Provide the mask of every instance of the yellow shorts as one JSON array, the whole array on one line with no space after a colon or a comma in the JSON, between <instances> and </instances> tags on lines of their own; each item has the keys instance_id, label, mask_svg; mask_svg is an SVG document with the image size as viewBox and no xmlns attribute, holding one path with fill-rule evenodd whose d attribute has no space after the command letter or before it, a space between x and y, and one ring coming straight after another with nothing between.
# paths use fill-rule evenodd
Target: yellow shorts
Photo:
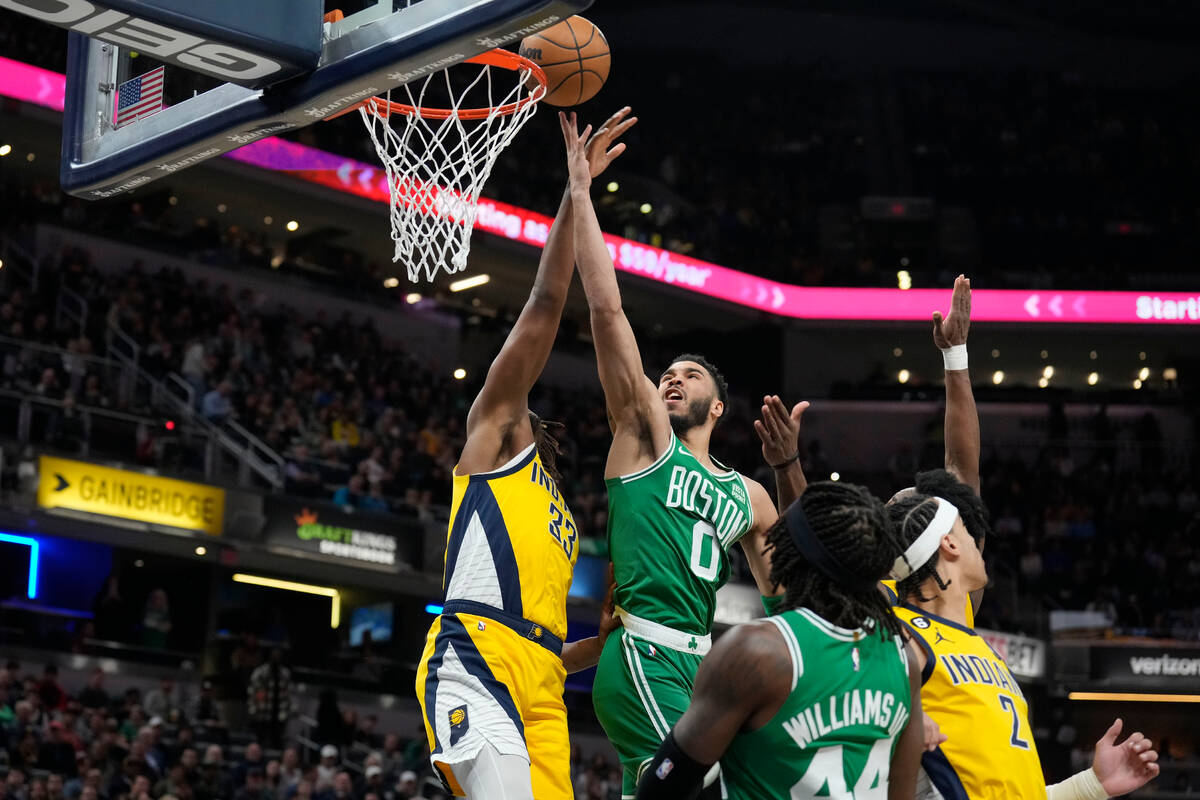
<instances>
[{"instance_id":1,"label":"yellow shorts","mask_svg":"<svg viewBox=\"0 0 1200 800\"><path fill-rule=\"evenodd\" d=\"M560 656L493 618L465 613L445 613L433 621L416 677L416 693L422 707L433 766L454 796L466 796L454 774L454 766L472 760L486 742L502 754L525 757L530 763L532 791L536 800L570 800L574 797L570 777L570 748L563 692L566 674Z\"/></svg>"}]
</instances>

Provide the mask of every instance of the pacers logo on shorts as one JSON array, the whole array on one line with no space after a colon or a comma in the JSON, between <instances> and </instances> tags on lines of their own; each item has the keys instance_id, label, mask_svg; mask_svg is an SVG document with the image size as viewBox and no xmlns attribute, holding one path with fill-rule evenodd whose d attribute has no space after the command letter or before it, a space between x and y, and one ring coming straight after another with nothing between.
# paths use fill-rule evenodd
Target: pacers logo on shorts
<instances>
[{"instance_id":1,"label":"pacers logo on shorts","mask_svg":"<svg viewBox=\"0 0 1200 800\"><path fill-rule=\"evenodd\" d=\"M467 706L463 705L450 710L448 717L451 731L450 740L451 746L455 745L468 731L469 727L469 722L467 710Z\"/></svg>"}]
</instances>

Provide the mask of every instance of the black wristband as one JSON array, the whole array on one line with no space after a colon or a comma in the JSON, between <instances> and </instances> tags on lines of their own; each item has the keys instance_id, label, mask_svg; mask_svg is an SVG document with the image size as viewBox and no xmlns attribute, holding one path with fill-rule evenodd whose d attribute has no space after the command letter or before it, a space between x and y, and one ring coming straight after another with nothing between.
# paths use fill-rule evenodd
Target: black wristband
<instances>
[{"instance_id":1,"label":"black wristband","mask_svg":"<svg viewBox=\"0 0 1200 800\"><path fill-rule=\"evenodd\" d=\"M785 468L790 465L790 464L799 460L799 452L798 449L793 456L778 464L770 464L771 469L777 471Z\"/></svg>"},{"instance_id":2,"label":"black wristband","mask_svg":"<svg viewBox=\"0 0 1200 800\"><path fill-rule=\"evenodd\" d=\"M645 768L637 787L636 800L694 800L702 787L703 780L711 765L704 765L694 760L681 749L675 739L672 730L660 746L655 756Z\"/></svg>"}]
</instances>

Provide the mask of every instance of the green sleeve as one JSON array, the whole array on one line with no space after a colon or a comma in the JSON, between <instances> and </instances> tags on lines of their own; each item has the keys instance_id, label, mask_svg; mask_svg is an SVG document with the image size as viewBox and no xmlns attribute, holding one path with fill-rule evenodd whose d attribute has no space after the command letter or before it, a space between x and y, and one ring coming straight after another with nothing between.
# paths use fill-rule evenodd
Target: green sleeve
<instances>
[{"instance_id":1,"label":"green sleeve","mask_svg":"<svg viewBox=\"0 0 1200 800\"><path fill-rule=\"evenodd\" d=\"M783 595L775 596L761 596L762 603L767 616L774 616L777 612L784 599Z\"/></svg>"}]
</instances>

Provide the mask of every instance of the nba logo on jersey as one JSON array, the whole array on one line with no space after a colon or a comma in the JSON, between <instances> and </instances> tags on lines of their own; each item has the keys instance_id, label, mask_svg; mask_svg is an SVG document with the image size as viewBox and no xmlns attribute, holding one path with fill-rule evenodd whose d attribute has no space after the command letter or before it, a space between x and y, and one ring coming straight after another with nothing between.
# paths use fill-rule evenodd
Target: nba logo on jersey
<instances>
[{"instance_id":1,"label":"nba logo on jersey","mask_svg":"<svg viewBox=\"0 0 1200 800\"><path fill-rule=\"evenodd\" d=\"M669 758L663 760L663 761L656 770L655 775L661 780L665 780L668 775L670 774L673 769L673 763Z\"/></svg>"},{"instance_id":2,"label":"nba logo on jersey","mask_svg":"<svg viewBox=\"0 0 1200 800\"><path fill-rule=\"evenodd\" d=\"M452 747L455 744L468 732L469 726L469 722L467 710L467 706L463 705L450 710L448 716L451 730L450 743Z\"/></svg>"}]
</instances>

